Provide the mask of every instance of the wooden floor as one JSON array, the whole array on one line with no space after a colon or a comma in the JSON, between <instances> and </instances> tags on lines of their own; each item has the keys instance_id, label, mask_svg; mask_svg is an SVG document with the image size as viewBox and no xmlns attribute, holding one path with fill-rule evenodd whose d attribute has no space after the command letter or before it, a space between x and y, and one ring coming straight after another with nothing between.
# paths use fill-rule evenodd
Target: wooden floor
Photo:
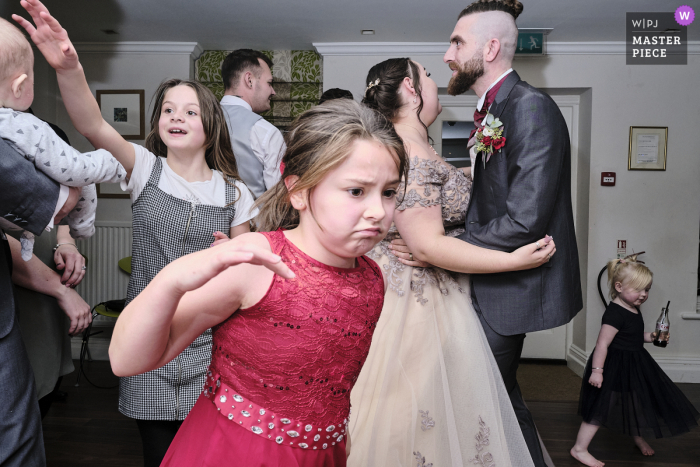
<instances>
[{"instance_id":1,"label":"wooden floor","mask_svg":"<svg viewBox=\"0 0 700 467\"><path fill-rule=\"evenodd\" d=\"M48 467L134 467L143 465L141 440L135 422L118 412L118 389L97 389L82 378L79 388L75 386L77 376L75 372L63 378L61 389L69 394L64 402L54 402L43 422L46 454ZM102 386L115 386L118 380L111 372L108 362L102 361L86 362L85 368L89 378L96 384ZM78 362L74 361L76 368Z\"/></svg>"},{"instance_id":2,"label":"wooden floor","mask_svg":"<svg viewBox=\"0 0 700 467\"><path fill-rule=\"evenodd\" d=\"M135 422L120 414L117 409L118 389L96 389L83 379L79 388L75 387L76 373L64 377L62 389L69 394L65 402L55 402L44 420L44 433L48 467L103 467L114 466L137 467L142 465L141 455L142 451L141 442ZM648 440L657 453L652 457L643 457L628 437L602 429L591 444L591 453L605 462L608 467L637 467L668 466L681 467L700 466L700 428L689 433L672 439ZM532 397L528 403L542 437L557 467L582 466L567 453L573 444L581 419L576 415L577 403L573 401L544 402ZM108 362L88 362L86 369L88 375L95 384L108 386L116 384L117 380L111 373ZM696 407L700 407L700 384L678 384ZM537 371L548 372L547 368L541 368Z\"/></svg>"}]
</instances>

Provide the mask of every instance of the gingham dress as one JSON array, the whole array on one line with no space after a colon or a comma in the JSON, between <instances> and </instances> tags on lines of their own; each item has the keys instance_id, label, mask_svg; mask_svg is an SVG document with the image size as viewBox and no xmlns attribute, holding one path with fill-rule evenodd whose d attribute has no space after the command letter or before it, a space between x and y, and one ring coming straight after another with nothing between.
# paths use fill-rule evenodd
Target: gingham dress
<instances>
[{"instance_id":1,"label":"gingham dress","mask_svg":"<svg viewBox=\"0 0 700 467\"><path fill-rule=\"evenodd\" d=\"M127 292L127 303L134 299L163 267L181 256L208 248L212 244L214 231L228 232L235 215L235 204L228 205L237 198L237 189L226 183L226 207L198 204L175 197L157 188L162 171L162 161L157 157L148 181L132 208L133 218L132 270ZM119 411L128 417L144 420L184 420L198 398L205 380L205 374L211 358L212 333L209 328L172 361L160 368L140 375L120 378L119 393Z\"/></svg>"}]
</instances>

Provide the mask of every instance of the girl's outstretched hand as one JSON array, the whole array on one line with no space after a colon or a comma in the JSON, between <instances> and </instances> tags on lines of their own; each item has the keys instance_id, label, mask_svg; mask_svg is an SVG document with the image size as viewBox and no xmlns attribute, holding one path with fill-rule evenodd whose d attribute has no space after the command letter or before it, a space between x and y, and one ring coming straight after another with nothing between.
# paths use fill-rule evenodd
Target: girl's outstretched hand
<instances>
[{"instance_id":1,"label":"girl's outstretched hand","mask_svg":"<svg viewBox=\"0 0 700 467\"><path fill-rule=\"evenodd\" d=\"M552 238L547 235L546 237L537 241L537 242L528 244L512 252L515 262L515 266L513 270L525 270L538 267L549 261L556 251L556 246Z\"/></svg>"},{"instance_id":2,"label":"girl's outstretched hand","mask_svg":"<svg viewBox=\"0 0 700 467\"><path fill-rule=\"evenodd\" d=\"M52 67L57 70L63 70L77 68L79 64L78 56L65 30L56 19L51 16L47 8L38 0L23 0L19 3L31 16L34 24L19 16L13 14L12 18L27 31L32 40Z\"/></svg>"},{"instance_id":3,"label":"girl's outstretched hand","mask_svg":"<svg viewBox=\"0 0 700 467\"><path fill-rule=\"evenodd\" d=\"M247 263L264 266L284 278L293 279L295 275L281 259L278 255L252 244L229 241L214 247L181 257L165 269L170 269L169 273L174 279L173 285L176 291L182 294L197 289L228 268L243 263Z\"/></svg>"}]
</instances>

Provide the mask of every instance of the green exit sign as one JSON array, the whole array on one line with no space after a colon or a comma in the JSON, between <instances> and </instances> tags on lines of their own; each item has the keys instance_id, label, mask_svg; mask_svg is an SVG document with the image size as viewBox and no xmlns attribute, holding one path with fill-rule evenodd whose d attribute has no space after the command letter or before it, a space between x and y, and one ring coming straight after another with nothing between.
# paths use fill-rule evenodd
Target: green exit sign
<instances>
[{"instance_id":1,"label":"green exit sign","mask_svg":"<svg viewBox=\"0 0 700 467\"><path fill-rule=\"evenodd\" d=\"M518 55L543 55L544 34L540 32L519 32L518 37L515 54Z\"/></svg>"}]
</instances>

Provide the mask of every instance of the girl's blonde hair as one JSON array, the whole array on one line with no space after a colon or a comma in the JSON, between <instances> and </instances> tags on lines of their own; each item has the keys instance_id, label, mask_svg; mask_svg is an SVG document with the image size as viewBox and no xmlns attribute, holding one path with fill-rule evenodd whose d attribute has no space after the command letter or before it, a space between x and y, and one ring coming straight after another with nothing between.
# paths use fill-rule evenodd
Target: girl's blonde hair
<instances>
[{"instance_id":1,"label":"girl's blonde hair","mask_svg":"<svg viewBox=\"0 0 700 467\"><path fill-rule=\"evenodd\" d=\"M234 180L241 181L231 144L228 128L223 111L218 101L212 92L205 86L199 82L191 80L175 79L170 79L161 83L153 97L154 103L151 118L151 130L146 139L145 146L150 152L160 157L167 157L167 147L160 137L159 130L159 121L163 104L167 91L176 86L188 86L194 90L198 98L200 109L200 114L205 135L205 160L210 169L217 170L223 174L225 182L232 185Z\"/></svg>"},{"instance_id":2,"label":"girl's blonde hair","mask_svg":"<svg viewBox=\"0 0 700 467\"><path fill-rule=\"evenodd\" d=\"M618 282L629 286L636 290L640 290L650 285L653 279L653 274L642 262L637 260L639 253L625 257L624 259L616 259L609 261L607 265L609 292L611 299L615 299L618 295L614 285Z\"/></svg>"},{"instance_id":3,"label":"girl's blonde hair","mask_svg":"<svg viewBox=\"0 0 700 467\"><path fill-rule=\"evenodd\" d=\"M293 208L289 195L306 189L310 200L314 189L328 173L343 163L353 150L354 142L358 140L374 140L385 146L394 157L401 178L405 181L408 168L408 162L403 143L390 121L378 112L347 99L336 99L315 107L305 112L295 120L286 136L287 148L283 158L284 170L281 180L277 184L262 195L255 204L261 210L255 221L259 231L273 231L280 228L289 229L297 227L299 223L299 213ZM289 176L298 176L296 183L288 190L284 181Z\"/></svg>"}]
</instances>

